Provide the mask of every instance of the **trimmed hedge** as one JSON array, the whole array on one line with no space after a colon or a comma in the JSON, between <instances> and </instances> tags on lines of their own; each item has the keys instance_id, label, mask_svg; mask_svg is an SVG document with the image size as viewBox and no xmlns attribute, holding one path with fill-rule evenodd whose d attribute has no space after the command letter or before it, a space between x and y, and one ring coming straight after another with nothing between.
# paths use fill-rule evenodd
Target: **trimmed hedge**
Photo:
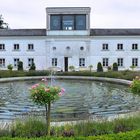
<instances>
[{"instance_id":1,"label":"trimmed hedge","mask_svg":"<svg viewBox=\"0 0 140 140\"><path fill-rule=\"evenodd\" d=\"M62 137L49 137L33 138L29 138L31 139L27 138L12 138L6 137L0 138L0 140L140 140L140 130L134 130L136 131L132 131L125 133L112 134L99 136L82 137L72 137L68 138Z\"/></svg>"},{"instance_id":2,"label":"trimmed hedge","mask_svg":"<svg viewBox=\"0 0 140 140\"><path fill-rule=\"evenodd\" d=\"M88 76L101 77L116 78L120 79L133 80L136 76L140 76L140 71L132 71L126 70L124 71L116 71L102 72L94 72L86 71L72 72L60 72L56 73L56 75L61 76Z\"/></svg>"},{"instance_id":3,"label":"trimmed hedge","mask_svg":"<svg viewBox=\"0 0 140 140\"><path fill-rule=\"evenodd\" d=\"M14 71L4 70L0 70L0 78L16 77L33 76L47 76L51 73L48 71L33 71L35 70L31 71L33 70L27 71Z\"/></svg>"}]
</instances>

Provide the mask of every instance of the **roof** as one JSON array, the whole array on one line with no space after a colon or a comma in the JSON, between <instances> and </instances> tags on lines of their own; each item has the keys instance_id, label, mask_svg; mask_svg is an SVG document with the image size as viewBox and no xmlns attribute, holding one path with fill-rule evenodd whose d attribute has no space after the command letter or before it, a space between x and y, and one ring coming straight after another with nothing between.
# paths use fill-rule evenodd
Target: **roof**
<instances>
[{"instance_id":1,"label":"roof","mask_svg":"<svg viewBox=\"0 0 140 140\"><path fill-rule=\"evenodd\" d=\"M0 36L46 36L46 29L0 29Z\"/></svg>"},{"instance_id":2,"label":"roof","mask_svg":"<svg viewBox=\"0 0 140 140\"><path fill-rule=\"evenodd\" d=\"M140 34L140 28L136 29L131 29L133 28L129 29L91 29L90 31L90 35L93 36L139 36Z\"/></svg>"},{"instance_id":3,"label":"roof","mask_svg":"<svg viewBox=\"0 0 140 140\"><path fill-rule=\"evenodd\" d=\"M90 36L140 36L140 28L136 29L90 29ZM7 36L46 36L46 29L0 29L0 37Z\"/></svg>"}]
</instances>

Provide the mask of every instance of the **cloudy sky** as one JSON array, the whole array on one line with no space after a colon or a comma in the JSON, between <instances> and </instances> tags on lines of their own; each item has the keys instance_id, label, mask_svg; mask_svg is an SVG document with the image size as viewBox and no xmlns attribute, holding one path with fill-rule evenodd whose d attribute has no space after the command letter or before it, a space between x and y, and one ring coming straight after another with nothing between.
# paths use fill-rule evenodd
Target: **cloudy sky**
<instances>
[{"instance_id":1,"label":"cloudy sky","mask_svg":"<svg viewBox=\"0 0 140 140\"><path fill-rule=\"evenodd\" d=\"M140 28L140 0L0 0L0 14L2 14L5 21L6 22L8 23L10 28L18 28L16 29L23 28L45 28L46 22L46 15L45 8L48 7L58 7L62 6L67 7L81 7L79 6L86 7L90 7L92 8L91 13L91 28Z\"/></svg>"}]
</instances>

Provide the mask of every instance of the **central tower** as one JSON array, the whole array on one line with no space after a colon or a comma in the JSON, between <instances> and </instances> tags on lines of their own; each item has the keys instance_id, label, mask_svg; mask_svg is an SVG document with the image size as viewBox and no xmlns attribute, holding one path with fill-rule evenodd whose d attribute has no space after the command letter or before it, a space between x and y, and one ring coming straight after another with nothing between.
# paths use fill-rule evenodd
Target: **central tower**
<instances>
[{"instance_id":1,"label":"central tower","mask_svg":"<svg viewBox=\"0 0 140 140\"><path fill-rule=\"evenodd\" d=\"M47 22L47 35L88 35L90 28L90 8L88 7L48 7L50 8L46 8Z\"/></svg>"}]
</instances>

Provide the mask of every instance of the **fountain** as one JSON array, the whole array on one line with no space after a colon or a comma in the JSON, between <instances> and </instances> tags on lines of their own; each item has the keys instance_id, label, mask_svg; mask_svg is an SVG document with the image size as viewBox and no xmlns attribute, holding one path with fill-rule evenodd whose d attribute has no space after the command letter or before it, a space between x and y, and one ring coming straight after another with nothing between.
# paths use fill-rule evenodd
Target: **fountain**
<instances>
[{"instance_id":1,"label":"fountain","mask_svg":"<svg viewBox=\"0 0 140 140\"><path fill-rule=\"evenodd\" d=\"M133 94L129 92L128 88L126 86L114 84L98 82L93 81L75 80L61 80L57 79L56 81L55 79L55 85L58 85L65 88L66 92L64 96L63 96L57 101L53 104L52 109L52 118L55 120L72 120L87 119L95 117L108 117L126 113L136 111L140 109L140 97ZM29 95L29 87L38 82L40 81L36 80L30 81L32 80L28 81L21 81L9 83L0 83L0 120L10 121L23 115L30 114L34 114L43 115L43 112L45 109L41 107L36 105L30 100ZM54 82L53 75L51 79L52 80L48 80L49 84L54 84Z\"/></svg>"}]
</instances>

